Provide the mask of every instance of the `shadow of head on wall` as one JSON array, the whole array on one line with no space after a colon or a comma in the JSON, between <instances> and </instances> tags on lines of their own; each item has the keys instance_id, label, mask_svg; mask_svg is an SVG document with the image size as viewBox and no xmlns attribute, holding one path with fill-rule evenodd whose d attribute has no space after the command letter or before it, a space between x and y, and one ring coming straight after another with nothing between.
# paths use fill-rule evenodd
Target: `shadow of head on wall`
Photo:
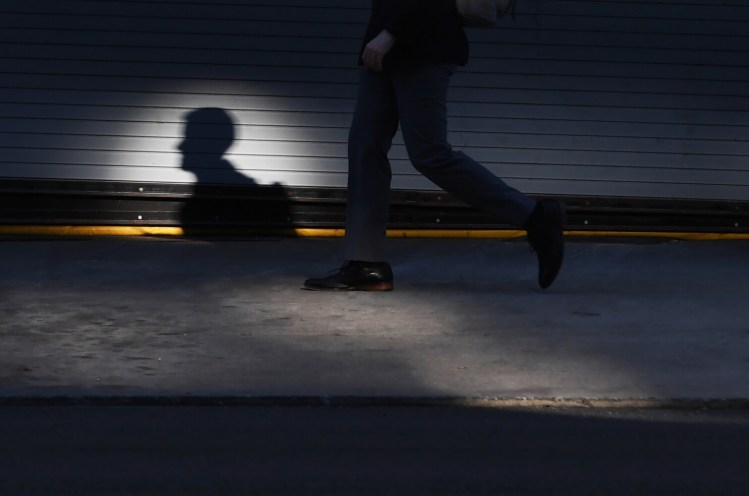
<instances>
[{"instance_id":1,"label":"shadow of head on wall","mask_svg":"<svg viewBox=\"0 0 749 496\"><path fill-rule=\"evenodd\" d=\"M196 180L192 197L186 200L182 208L180 222L188 234L209 228L236 228L289 227L293 225L288 194L280 184L260 185L252 178L242 173L225 155L234 143L237 135L236 121L226 110L219 108L201 108L185 114L184 136L178 148L182 155L182 169L193 174Z\"/></svg>"},{"instance_id":2,"label":"shadow of head on wall","mask_svg":"<svg viewBox=\"0 0 749 496\"><path fill-rule=\"evenodd\" d=\"M225 110L218 108L202 108L190 112L185 116L184 137L179 146L182 156L182 168L195 175L198 184L203 183L256 184L253 179L240 173L224 156L234 142L236 136L235 123L231 115Z\"/></svg>"}]
</instances>

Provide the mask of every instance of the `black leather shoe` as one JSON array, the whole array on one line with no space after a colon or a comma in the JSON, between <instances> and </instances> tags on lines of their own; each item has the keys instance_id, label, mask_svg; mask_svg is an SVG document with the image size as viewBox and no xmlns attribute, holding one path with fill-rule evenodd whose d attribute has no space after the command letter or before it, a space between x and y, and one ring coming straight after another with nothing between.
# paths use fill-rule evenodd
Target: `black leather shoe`
<instances>
[{"instance_id":1,"label":"black leather shoe","mask_svg":"<svg viewBox=\"0 0 749 496\"><path fill-rule=\"evenodd\" d=\"M539 264L538 283L543 290L551 286L561 269L564 253L563 220L563 207L559 202L551 200L539 201L526 226L528 234L528 239L532 249L536 252Z\"/></svg>"},{"instance_id":2,"label":"black leather shoe","mask_svg":"<svg viewBox=\"0 0 749 496\"><path fill-rule=\"evenodd\" d=\"M386 262L374 262L346 261L342 267L327 277L308 279L304 284L305 289L323 291L327 290L338 291L393 291L393 274L390 265Z\"/></svg>"}]
</instances>

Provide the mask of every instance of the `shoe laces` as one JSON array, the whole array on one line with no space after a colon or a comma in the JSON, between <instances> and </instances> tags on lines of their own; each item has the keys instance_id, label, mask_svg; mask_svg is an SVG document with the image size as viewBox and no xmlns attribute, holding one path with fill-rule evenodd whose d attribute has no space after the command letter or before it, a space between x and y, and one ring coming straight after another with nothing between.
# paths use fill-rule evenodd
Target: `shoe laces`
<instances>
[{"instance_id":1,"label":"shoe laces","mask_svg":"<svg viewBox=\"0 0 749 496\"><path fill-rule=\"evenodd\" d=\"M333 275L342 273L350 264L350 261L346 260L347 261L344 261L342 265L337 268L330 270L327 272L327 276L331 276Z\"/></svg>"}]
</instances>

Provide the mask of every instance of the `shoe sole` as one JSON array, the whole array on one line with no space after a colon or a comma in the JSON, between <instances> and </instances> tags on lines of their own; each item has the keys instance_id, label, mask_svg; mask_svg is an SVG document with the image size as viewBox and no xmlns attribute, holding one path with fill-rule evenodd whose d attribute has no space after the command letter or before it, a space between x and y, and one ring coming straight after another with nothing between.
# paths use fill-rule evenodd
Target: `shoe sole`
<instances>
[{"instance_id":1,"label":"shoe sole","mask_svg":"<svg viewBox=\"0 0 749 496\"><path fill-rule=\"evenodd\" d=\"M386 292L393 291L394 287L393 283L387 282L383 282L381 283L376 283L362 286L340 287L342 288L332 287L321 287L304 285L303 289L313 291L339 291L337 292L354 291L379 292Z\"/></svg>"},{"instance_id":2,"label":"shoe sole","mask_svg":"<svg viewBox=\"0 0 749 496\"><path fill-rule=\"evenodd\" d=\"M548 204L553 213L559 217L560 221L560 227L562 240L561 259L558 266L548 279L543 281L539 280L538 282L540 287L545 290L549 288L555 281L561 270L563 264L565 251L564 242L564 229L567 223L567 215L566 206L564 203L557 201L553 201Z\"/></svg>"}]
</instances>

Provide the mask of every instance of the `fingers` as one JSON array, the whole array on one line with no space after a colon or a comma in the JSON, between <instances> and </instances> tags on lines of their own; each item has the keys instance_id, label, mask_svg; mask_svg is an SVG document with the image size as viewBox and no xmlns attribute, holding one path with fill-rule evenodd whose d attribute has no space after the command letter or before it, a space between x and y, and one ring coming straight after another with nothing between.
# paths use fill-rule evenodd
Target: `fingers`
<instances>
[{"instance_id":1,"label":"fingers","mask_svg":"<svg viewBox=\"0 0 749 496\"><path fill-rule=\"evenodd\" d=\"M367 44L362 55L362 61L365 66L372 70L379 72L383 70L383 61L385 56L393 47L396 40L388 31L384 30L380 34Z\"/></svg>"},{"instance_id":2,"label":"fingers","mask_svg":"<svg viewBox=\"0 0 749 496\"><path fill-rule=\"evenodd\" d=\"M366 67L379 73L383 69L382 65L384 57L384 54L368 46L365 50L362 56L362 61L365 67Z\"/></svg>"}]
</instances>

